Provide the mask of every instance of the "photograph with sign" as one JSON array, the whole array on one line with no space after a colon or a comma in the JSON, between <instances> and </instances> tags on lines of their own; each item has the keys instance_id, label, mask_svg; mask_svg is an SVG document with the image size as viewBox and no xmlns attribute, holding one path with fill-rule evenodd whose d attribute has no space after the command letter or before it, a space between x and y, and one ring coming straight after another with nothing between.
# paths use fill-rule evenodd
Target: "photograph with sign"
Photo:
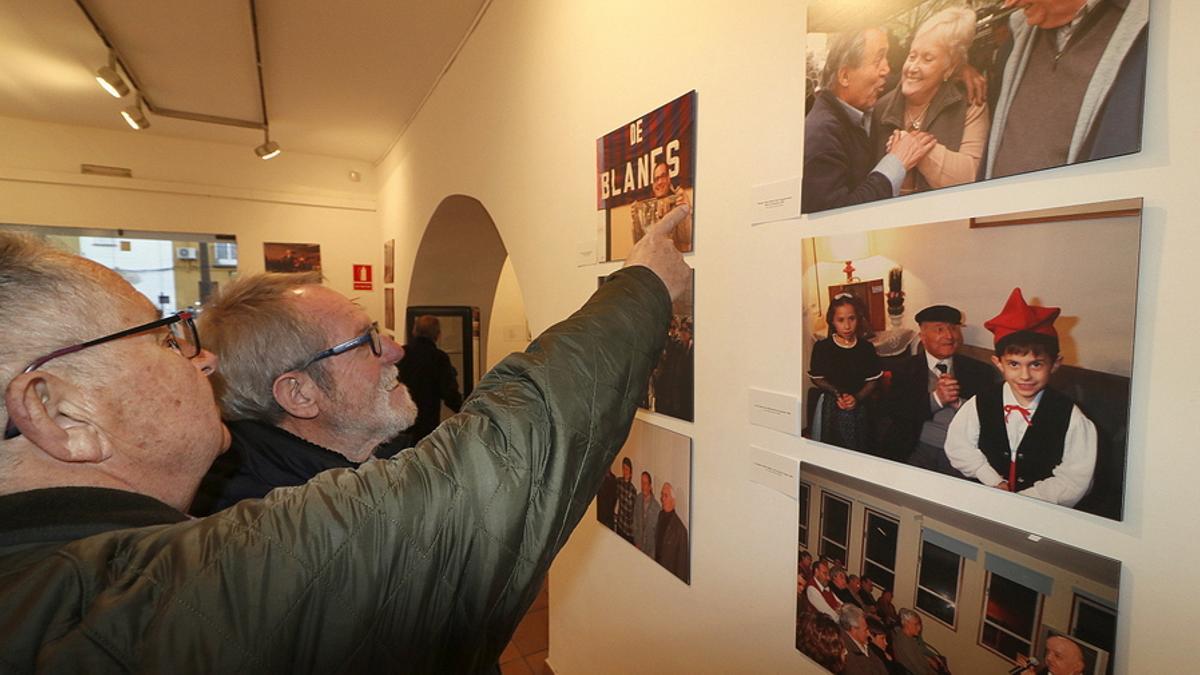
<instances>
[{"instance_id":1,"label":"photograph with sign","mask_svg":"<svg viewBox=\"0 0 1200 675\"><path fill-rule=\"evenodd\" d=\"M693 91L597 139L597 209L606 212L606 260L623 260L648 227L678 205L687 204L693 211L674 231L675 247L682 252L691 252L693 245L694 186L696 129L695 124L696 92Z\"/></svg>"}]
</instances>

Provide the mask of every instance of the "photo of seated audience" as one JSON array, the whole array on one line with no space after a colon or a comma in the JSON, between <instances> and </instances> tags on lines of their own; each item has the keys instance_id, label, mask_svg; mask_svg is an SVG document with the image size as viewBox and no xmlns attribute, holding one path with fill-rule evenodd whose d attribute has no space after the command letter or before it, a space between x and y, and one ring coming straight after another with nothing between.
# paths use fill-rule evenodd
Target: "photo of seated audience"
<instances>
[{"instance_id":1,"label":"photo of seated audience","mask_svg":"<svg viewBox=\"0 0 1200 675\"><path fill-rule=\"evenodd\" d=\"M1141 220L1141 199L1131 199L804 239L801 259L805 283L802 349L807 356L803 435L815 441L898 462L975 484L1117 520L1122 520Z\"/></svg>"},{"instance_id":2,"label":"photo of seated audience","mask_svg":"<svg viewBox=\"0 0 1200 675\"><path fill-rule=\"evenodd\" d=\"M800 465L800 536L798 546L796 649L832 673L937 675L992 673L1104 675L1110 671L1117 628L1121 563L807 462Z\"/></svg>"},{"instance_id":3,"label":"photo of seated audience","mask_svg":"<svg viewBox=\"0 0 1200 675\"><path fill-rule=\"evenodd\" d=\"M1030 3L999 0L914 0L850 5L840 0L814 0L808 7L806 46L806 106L801 211L811 213L951 186L1139 152L1141 148L1149 0L1038 0Z\"/></svg>"},{"instance_id":4,"label":"photo of seated audience","mask_svg":"<svg viewBox=\"0 0 1200 675\"><path fill-rule=\"evenodd\" d=\"M691 438L639 420L635 421L627 441L604 478L596 499L597 520L682 581L690 584L690 551Z\"/></svg>"}]
</instances>

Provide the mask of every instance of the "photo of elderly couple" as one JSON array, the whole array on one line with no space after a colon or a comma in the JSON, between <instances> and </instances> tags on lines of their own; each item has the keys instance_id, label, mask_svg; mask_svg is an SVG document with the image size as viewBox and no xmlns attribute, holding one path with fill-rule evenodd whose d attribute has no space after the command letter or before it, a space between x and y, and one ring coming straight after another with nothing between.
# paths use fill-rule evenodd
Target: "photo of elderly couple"
<instances>
[{"instance_id":1,"label":"photo of elderly couple","mask_svg":"<svg viewBox=\"0 0 1200 675\"><path fill-rule=\"evenodd\" d=\"M805 281L803 347L807 356L804 437L993 488L1117 520L1122 519L1141 223L1140 198L803 240L802 267Z\"/></svg>"},{"instance_id":2,"label":"photo of elderly couple","mask_svg":"<svg viewBox=\"0 0 1200 675\"><path fill-rule=\"evenodd\" d=\"M628 438L604 479L596 499L597 520L685 583L690 584L691 441L688 437L636 419Z\"/></svg>"},{"instance_id":3,"label":"photo of elderly couple","mask_svg":"<svg viewBox=\"0 0 1200 675\"><path fill-rule=\"evenodd\" d=\"M806 99L802 212L811 213L908 194L1138 152L1141 148L1149 0L892 0L877 2L816 1L809 4L806 49Z\"/></svg>"},{"instance_id":4,"label":"photo of elderly couple","mask_svg":"<svg viewBox=\"0 0 1200 675\"><path fill-rule=\"evenodd\" d=\"M1110 675L1117 632L1121 562L805 462L800 468L796 648L828 671L850 675L920 674Z\"/></svg>"}]
</instances>

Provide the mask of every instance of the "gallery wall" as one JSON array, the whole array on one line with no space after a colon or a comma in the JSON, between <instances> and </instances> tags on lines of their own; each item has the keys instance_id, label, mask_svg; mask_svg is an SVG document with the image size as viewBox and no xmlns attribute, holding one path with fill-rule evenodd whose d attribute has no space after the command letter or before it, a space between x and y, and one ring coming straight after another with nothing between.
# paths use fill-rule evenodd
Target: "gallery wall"
<instances>
[{"instance_id":1,"label":"gallery wall","mask_svg":"<svg viewBox=\"0 0 1200 675\"><path fill-rule=\"evenodd\" d=\"M222 144L4 118L0 123L0 223L236 235L239 246L239 272L252 273L264 271L263 242L321 243L323 271L331 288L357 298L372 316L382 317L382 256L375 196L374 168L363 162L287 152L267 163L254 156L251 145ZM373 264L376 279L373 291L353 290L352 264ZM79 166L85 163L131 168L134 178L82 175ZM349 180L351 170L359 172L360 182Z\"/></svg>"},{"instance_id":2,"label":"gallery wall","mask_svg":"<svg viewBox=\"0 0 1200 675\"><path fill-rule=\"evenodd\" d=\"M379 203L384 238L397 237L399 298L426 222L447 195L464 194L479 200L496 223L520 282L534 334L576 309L616 264L577 265L588 251L586 231L596 232L595 138L692 89L698 90L698 135L694 253L687 258L696 270L696 423L688 424L642 413L644 419L694 437L691 586L683 586L587 516L551 571L550 664L559 673L660 672L818 672L794 647L796 501L751 481L750 444L911 493L934 489L936 501L1123 561L1117 672L1164 672L1194 660L1193 647L1179 639L1178 618L1190 614L1190 599L1173 582L1200 554L1189 508L1199 467L1200 428L1195 425L1197 355L1189 327L1200 324L1191 275L1200 238L1193 214L1200 173L1190 155L1200 139L1193 120L1200 84L1187 76L1198 55L1190 27L1200 24L1200 4L1157 0L1152 5L1144 149L1137 155L751 227L751 187L801 175L805 3L782 0L754 4L677 2L527 3L495 1L414 123L380 167ZM752 387L799 395L803 377L801 238L859 231L1138 196L1145 197L1125 521L1115 522L986 490L962 481L930 481L927 474L748 424L748 390ZM1080 255L1076 240L1044 242L1062 256Z\"/></svg>"},{"instance_id":3,"label":"gallery wall","mask_svg":"<svg viewBox=\"0 0 1200 675\"><path fill-rule=\"evenodd\" d=\"M530 342L530 337L523 296L510 258L506 258L497 283L487 332L489 336L484 363L484 371L488 370L510 353L524 350Z\"/></svg>"}]
</instances>

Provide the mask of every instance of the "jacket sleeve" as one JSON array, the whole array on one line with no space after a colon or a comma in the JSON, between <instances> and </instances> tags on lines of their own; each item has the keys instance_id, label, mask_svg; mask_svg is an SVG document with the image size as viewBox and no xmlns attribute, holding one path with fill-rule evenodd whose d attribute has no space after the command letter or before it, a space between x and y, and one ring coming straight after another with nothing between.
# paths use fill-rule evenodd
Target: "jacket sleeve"
<instances>
[{"instance_id":1,"label":"jacket sleeve","mask_svg":"<svg viewBox=\"0 0 1200 675\"><path fill-rule=\"evenodd\" d=\"M94 625L107 634L93 638L111 652L116 644L137 644L116 658L144 671L172 671L181 663L194 672L471 672L494 664L535 594L551 562L585 512L611 462L629 433L636 407L665 338L671 306L664 284L645 267L618 270L576 314L547 330L522 354L511 354L486 376L461 412L416 446L391 460L371 462L358 469L326 471L304 486L276 490L262 500L244 502L212 517L144 533L133 530L119 547L120 570L100 565L109 588L106 609L132 601L118 622L98 617Z\"/></svg>"},{"instance_id":2,"label":"jacket sleeve","mask_svg":"<svg viewBox=\"0 0 1200 675\"><path fill-rule=\"evenodd\" d=\"M809 213L892 197L892 184L884 174L874 170L857 183L852 182L852 163L836 121L818 119L806 125L805 138L805 156L802 177L802 213Z\"/></svg>"}]
</instances>

